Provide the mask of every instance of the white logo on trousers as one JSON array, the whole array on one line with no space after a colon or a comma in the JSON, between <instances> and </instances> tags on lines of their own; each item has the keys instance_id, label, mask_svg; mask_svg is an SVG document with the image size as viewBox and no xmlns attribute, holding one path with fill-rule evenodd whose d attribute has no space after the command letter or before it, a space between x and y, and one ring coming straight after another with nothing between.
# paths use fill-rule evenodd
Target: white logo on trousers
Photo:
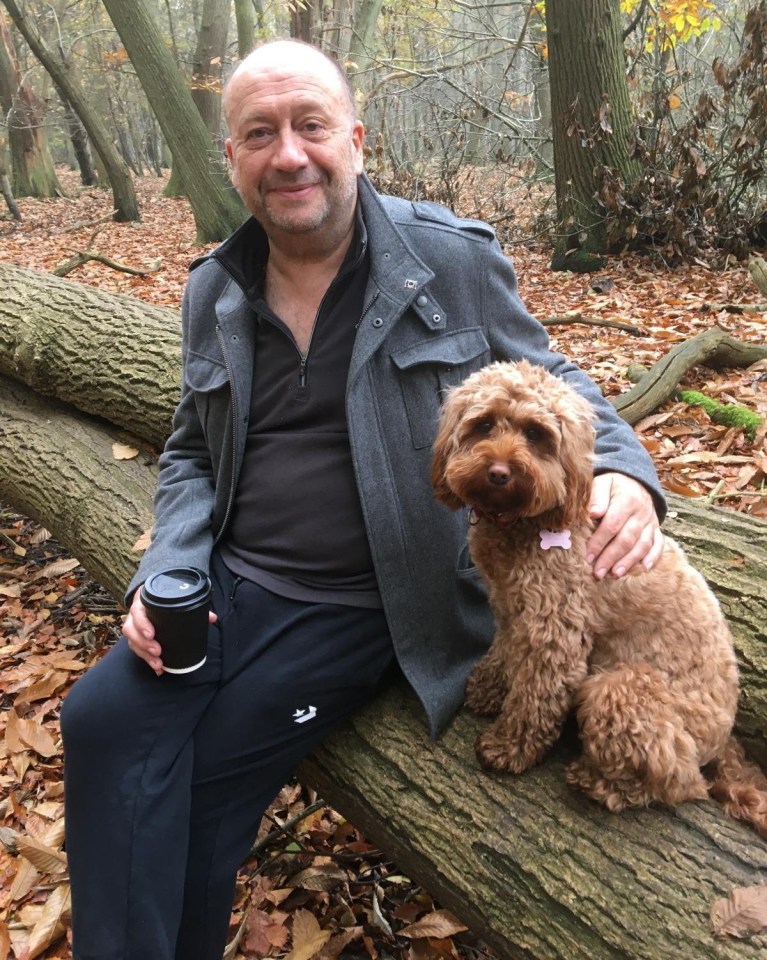
<instances>
[{"instance_id":1,"label":"white logo on trousers","mask_svg":"<svg viewBox=\"0 0 767 960\"><path fill-rule=\"evenodd\" d=\"M310 706L305 710L297 709L293 715L294 721L296 723L303 723L314 718L317 714L317 710L315 706Z\"/></svg>"}]
</instances>

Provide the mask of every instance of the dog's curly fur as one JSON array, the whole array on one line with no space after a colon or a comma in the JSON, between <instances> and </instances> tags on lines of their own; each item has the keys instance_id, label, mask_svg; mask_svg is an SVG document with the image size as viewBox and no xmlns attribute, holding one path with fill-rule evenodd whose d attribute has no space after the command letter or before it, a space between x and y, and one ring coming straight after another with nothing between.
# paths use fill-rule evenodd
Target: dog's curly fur
<instances>
[{"instance_id":1,"label":"dog's curly fur","mask_svg":"<svg viewBox=\"0 0 767 960\"><path fill-rule=\"evenodd\" d=\"M658 801L671 804L707 797L710 790L728 803L729 812L753 821L767 836L767 779L748 761L731 735L738 695L738 676L730 632L715 597L676 544L667 538L662 557L652 571L597 581L586 559L586 544L594 528L587 511L593 474L592 407L560 379L527 363L495 363L475 373L447 396L434 451L432 478L437 498L454 510L468 504L473 514L469 540L472 557L487 583L497 628L492 647L468 680L467 705L478 714L495 718L475 744L480 762L489 770L519 773L541 760L559 735L569 713L576 707L583 754L567 768L567 780L614 811ZM570 531L571 546L543 548L541 531ZM719 778L713 788L700 769L706 765Z\"/></svg>"}]
</instances>

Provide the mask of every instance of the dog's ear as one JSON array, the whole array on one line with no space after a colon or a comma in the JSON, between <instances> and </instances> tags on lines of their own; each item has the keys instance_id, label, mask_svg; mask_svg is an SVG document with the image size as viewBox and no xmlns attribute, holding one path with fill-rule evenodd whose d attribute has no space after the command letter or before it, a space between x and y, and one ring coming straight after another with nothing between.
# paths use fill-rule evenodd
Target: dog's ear
<instances>
[{"instance_id":1,"label":"dog's ear","mask_svg":"<svg viewBox=\"0 0 767 960\"><path fill-rule=\"evenodd\" d=\"M434 491L435 499L453 510L459 509L465 505L452 490L447 481L446 473L450 457L457 448L456 434L460 418L460 405L454 391L446 400L441 411L438 434L433 445L433 454L431 476L431 480Z\"/></svg>"},{"instance_id":2,"label":"dog's ear","mask_svg":"<svg viewBox=\"0 0 767 960\"><path fill-rule=\"evenodd\" d=\"M561 510L560 529L571 528L587 522L589 517L588 510L593 479L593 450L595 433L592 424L593 412L589 402L578 396L573 396L570 409L559 412L559 418L562 441L560 449L560 460L565 474L566 498Z\"/></svg>"}]
</instances>

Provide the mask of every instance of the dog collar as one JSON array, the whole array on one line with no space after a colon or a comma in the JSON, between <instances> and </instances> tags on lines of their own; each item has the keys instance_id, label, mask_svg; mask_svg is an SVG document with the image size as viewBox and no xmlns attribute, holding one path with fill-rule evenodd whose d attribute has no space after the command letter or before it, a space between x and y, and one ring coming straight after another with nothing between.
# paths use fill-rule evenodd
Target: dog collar
<instances>
[{"instance_id":1,"label":"dog collar","mask_svg":"<svg viewBox=\"0 0 767 960\"><path fill-rule=\"evenodd\" d=\"M508 518L504 519L504 514L488 512L482 510L476 507L472 506L469 513L469 524L473 526L477 524L480 520L486 520L500 529L505 529L513 523L513 518Z\"/></svg>"}]
</instances>

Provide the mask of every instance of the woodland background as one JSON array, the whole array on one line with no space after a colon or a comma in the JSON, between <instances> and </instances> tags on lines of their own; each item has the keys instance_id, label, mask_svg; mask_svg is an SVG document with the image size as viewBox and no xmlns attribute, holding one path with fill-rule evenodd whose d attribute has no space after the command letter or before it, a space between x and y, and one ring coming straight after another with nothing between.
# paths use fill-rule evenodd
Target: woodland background
<instances>
[{"instance_id":1,"label":"woodland background","mask_svg":"<svg viewBox=\"0 0 767 960\"><path fill-rule=\"evenodd\" d=\"M0 177L7 213L0 224L0 252L5 263L59 275L177 309L189 261L221 239L245 216L223 166L220 96L222 81L257 40L292 35L316 42L347 65L367 135L366 168L380 189L406 197L431 199L492 223L517 268L523 298L535 316L550 323L554 343L583 366L613 399L627 392L638 375L683 342L717 327L741 342L765 348L763 261L767 232L764 154L767 141L767 8L754 0L556 0L480 3L473 0L281 0L0 0ZM119 607L43 529L6 505L0 510L0 724L5 731L0 753L0 958L70 957L65 855L62 851L61 755L56 723L61 698L76 675L103 652L119 631ZM290 960L347 956L421 958L491 956L488 950L336 813L295 785L287 787L262 830L262 845L244 871L232 923L232 957L290 956ZM767 518L767 360L741 368L690 367L678 384L718 405L690 404L674 392L634 427L655 461L666 490ZM128 437L115 455L156 459L157 451Z\"/></svg>"}]
</instances>

